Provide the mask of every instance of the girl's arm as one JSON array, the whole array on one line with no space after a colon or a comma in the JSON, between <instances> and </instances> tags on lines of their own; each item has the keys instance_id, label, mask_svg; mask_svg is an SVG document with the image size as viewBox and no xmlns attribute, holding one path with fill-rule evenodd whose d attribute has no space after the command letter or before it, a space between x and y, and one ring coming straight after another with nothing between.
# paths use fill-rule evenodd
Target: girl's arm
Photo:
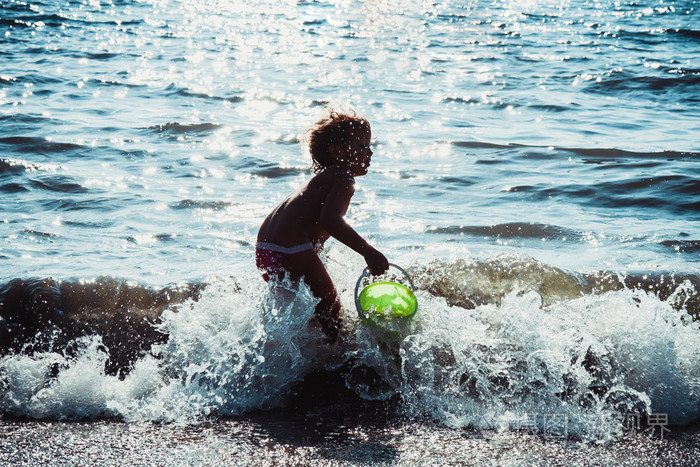
<instances>
[{"instance_id":1,"label":"girl's arm","mask_svg":"<svg viewBox=\"0 0 700 467\"><path fill-rule=\"evenodd\" d=\"M338 175L333 177L333 181L322 207L319 220L323 228L332 236L364 257L372 274L380 274L388 269L388 262L386 258L363 238L345 221L344 216L348 209L350 201L354 193L354 181L350 178Z\"/></svg>"}]
</instances>

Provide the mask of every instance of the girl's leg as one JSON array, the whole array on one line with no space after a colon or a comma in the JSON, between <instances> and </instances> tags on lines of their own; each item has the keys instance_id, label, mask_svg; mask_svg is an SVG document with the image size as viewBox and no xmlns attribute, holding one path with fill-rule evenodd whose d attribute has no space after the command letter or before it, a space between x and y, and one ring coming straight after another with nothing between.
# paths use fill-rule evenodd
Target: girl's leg
<instances>
[{"instance_id":1,"label":"girl's leg","mask_svg":"<svg viewBox=\"0 0 700 467\"><path fill-rule=\"evenodd\" d=\"M317 253L313 249L288 256L286 267L290 273L291 279L298 280L303 277L304 282L309 286L312 292L320 301L317 305L315 311L318 320L324 332L334 341L337 337L339 331L341 306L336 289L329 275Z\"/></svg>"}]
</instances>

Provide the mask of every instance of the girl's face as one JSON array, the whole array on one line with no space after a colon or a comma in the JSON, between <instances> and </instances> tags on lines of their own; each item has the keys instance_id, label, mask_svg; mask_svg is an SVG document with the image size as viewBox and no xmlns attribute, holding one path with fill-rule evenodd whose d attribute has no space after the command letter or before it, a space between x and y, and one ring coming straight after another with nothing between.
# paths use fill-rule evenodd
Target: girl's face
<instances>
[{"instance_id":1,"label":"girl's face","mask_svg":"<svg viewBox=\"0 0 700 467\"><path fill-rule=\"evenodd\" d=\"M356 130L347 140L337 146L336 163L348 171L353 177L365 175L367 173L373 153L371 149L371 131L369 127L363 125Z\"/></svg>"}]
</instances>

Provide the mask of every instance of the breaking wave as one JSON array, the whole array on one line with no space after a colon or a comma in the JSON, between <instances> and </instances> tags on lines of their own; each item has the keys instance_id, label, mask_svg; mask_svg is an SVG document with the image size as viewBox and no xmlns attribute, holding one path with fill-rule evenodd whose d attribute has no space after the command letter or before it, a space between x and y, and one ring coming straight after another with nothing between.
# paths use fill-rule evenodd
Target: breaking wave
<instances>
[{"instance_id":1,"label":"breaking wave","mask_svg":"<svg viewBox=\"0 0 700 467\"><path fill-rule=\"evenodd\" d=\"M337 344L328 344L319 330L309 324L316 301L306 288L285 284L269 290L259 277L210 279L206 284L186 284L157 289L108 277L91 281L13 280L0 289L1 341L3 355L0 359L0 407L5 416L52 419L115 417L126 420L152 420L188 423L213 416L231 416L254 410L288 406L303 397L311 403L388 403L395 411L411 416L428 416L447 426L516 429L525 423L542 432L555 423L564 424L568 436L596 441L613 439L620 434L625 413L667 413L671 424L685 424L700 418L700 335L697 322L700 279L693 275L625 275L606 272L572 274L525 257L506 256L485 260L438 261L411 268L421 309L411 321L380 315L360 324L351 310L345 310L344 328ZM343 303L351 303L349 278L338 279ZM341 402L327 398L333 381L340 381Z\"/></svg>"}]
</instances>

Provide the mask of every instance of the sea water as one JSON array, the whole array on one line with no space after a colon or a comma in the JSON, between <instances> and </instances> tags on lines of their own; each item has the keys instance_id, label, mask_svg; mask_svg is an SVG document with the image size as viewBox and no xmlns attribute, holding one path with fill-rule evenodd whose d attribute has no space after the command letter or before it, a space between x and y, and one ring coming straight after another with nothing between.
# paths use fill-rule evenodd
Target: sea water
<instances>
[{"instance_id":1,"label":"sea water","mask_svg":"<svg viewBox=\"0 0 700 467\"><path fill-rule=\"evenodd\" d=\"M671 425L683 425L700 418L700 226L700 42L698 1L361 1L1 1L0 8L0 265L1 410L4 415L53 420L102 419L187 423L288 406L299 384L312 374L329 371L362 401L389 401L397 413L454 428L555 430L585 441L611 440L621 435L624 414L666 414ZM359 255L330 239L323 257L345 305L340 343L331 346L309 322L316 300L305 287L287 283L270 290L253 266L256 229L272 207L311 175L303 131L336 101L352 106L372 122L374 155L368 175L360 178L346 219L391 260L408 269L416 285L420 312L409 322L386 319L360 324L352 307L354 286L365 265Z\"/></svg>"}]
</instances>

